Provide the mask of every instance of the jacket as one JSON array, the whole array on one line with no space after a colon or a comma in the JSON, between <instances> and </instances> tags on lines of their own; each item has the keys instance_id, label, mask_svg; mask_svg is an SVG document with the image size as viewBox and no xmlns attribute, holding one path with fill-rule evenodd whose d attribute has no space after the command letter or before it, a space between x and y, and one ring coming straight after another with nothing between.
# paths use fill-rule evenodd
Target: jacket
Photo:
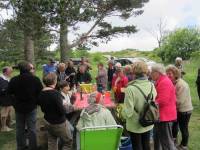
<instances>
[{"instance_id":1,"label":"jacket","mask_svg":"<svg viewBox=\"0 0 200 150\"><path fill-rule=\"evenodd\" d=\"M159 79L156 81L155 85L157 93L156 102L157 102L159 107L160 121L163 122L168 122L173 121L177 119L176 104L176 95L175 88L173 84L169 78L165 75L160 75Z\"/></svg>"},{"instance_id":2,"label":"jacket","mask_svg":"<svg viewBox=\"0 0 200 150\"><path fill-rule=\"evenodd\" d=\"M176 86L175 84L176 89L177 105L177 111L180 112L185 112L192 111L193 109L192 102L191 98L189 85L182 79L181 78L176 81Z\"/></svg>"},{"instance_id":3,"label":"jacket","mask_svg":"<svg viewBox=\"0 0 200 150\"><path fill-rule=\"evenodd\" d=\"M104 69L98 71L97 80L97 84L99 85L103 85L101 86L105 89L107 86L107 73L106 69L102 68Z\"/></svg>"},{"instance_id":4,"label":"jacket","mask_svg":"<svg viewBox=\"0 0 200 150\"><path fill-rule=\"evenodd\" d=\"M28 113L35 109L37 105L38 99L38 97L43 87L41 82L39 78L27 72L28 73L21 73L21 74L16 76L11 79L8 85L8 94L13 96L13 105L15 109L16 112L23 113Z\"/></svg>"},{"instance_id":5,"label":"jacket","mask_svg":"<svg viewBox=\"0 0 200 150\"><path fill-rule=\"evenodd\" d=\"M115 83L118 77L119 76L115 75L113 76L112 85L113 90L115 87L116 86L116 90L114 90L114 94L115 100L116 102L120 102L123 103L124 101L124 94L121 90L121 88L123 88L127 87L128 83L128 79L125 75L118 81L116 85L115 86Z\"/></svg>"},{"instance_id":6,"label":"jacket","mask_svg":"<svg viewBox=\"0 0 200 150\"><path fill-rule=\"evenodd\" d=\"M11 106L12 104L12 97L9 95L8 94L7 90L9 81L5 79L2 77L0 77L0 105L3 106Z\"/></svg>"},{"instance_id":7,"label":"jacket","mask_svg":"<svg viewBox=\"0 0 200 150\"><path fill-rule=\"evenodd\" d=\"M80 128L89 127L101 126L112 125L116 125L116 123L111 113L108 109L103 106L98 104L95 104L92 106L90 105L89 107L84 109L81 113L80 116L80 118L76 127L77 127L78 130L82 129ZM89 108L90 106L91 106L91 108Z\"/></svg>"},{"instance_id":8,"label":"jacket","mask_svg":"<svg viewBox=\"0 0 200 150\"><path fill-rule=\"evenodd\" d=\"M136 85L147 95L149 94L151 90L151 86L153 85L152 93L153 95L153 100L155 100L156 95L156 91L154 86L153 83L152 83L146 79L142 80L136 79L136 80L129 83L128 86L125 91L125 95L124 106L122 110L122 115L126 120L126 129L131 132L136 133L143 133L149 131L153 128L153 125L145 127L141 126L139 122L140 113L143 111L144 105L146 102L146 100L142 94L137 88L133 86L133 84Z\"/></svg>"}]
</instances>

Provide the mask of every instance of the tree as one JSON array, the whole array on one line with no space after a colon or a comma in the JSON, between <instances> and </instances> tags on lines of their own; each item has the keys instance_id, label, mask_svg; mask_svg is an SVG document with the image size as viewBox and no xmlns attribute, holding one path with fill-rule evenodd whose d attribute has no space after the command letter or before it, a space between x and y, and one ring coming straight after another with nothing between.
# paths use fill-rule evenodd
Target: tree
<instances>
[{"instance_id":1,"label":"tree","mask_svg":"<svg viewBox=\"0 0 200 150\"><path fill-rule=\"evenodd\" d=\"M14 64L22 60L24 60L24 35L23 31L18 25L17 21L13 19L8 19L10 20L5 20L0 27L0 59L3 61L8 62ZM44 32L44 33L37 36L34 41L35 59L36 57L37 62L41 62L43 59L45 62L46 58L50 55L50 53L47 49L50 45L52 43L52 39L51 36L53 35L49 35L49 33Z\"/></svg>"},{"instance_id":2,"label":"tree","mask_svg":"<svg viewBox=\"0 0 200 150\"><path fill-rule=\"evenodd\" d=\"M14 20L7 20L3 22L0 28L0 50L1 48L0 55L1 61L7 61L12 63L16 63L24 58L23 47L24 43L23 38L23 33L16 24L16 21Z\"/></svg>"},{"instance_id":3,"label":"tree","mask_svg":"<svg viewBox=\"0 0 200 150\"><path fill-rule=\"evenodd\" d=\"M181 57L186 60L189 59L192 53L192 52L199 51L200 49L200 30L196 28L180 28L182 29L178 29L170 33L163 38L163 41L161 46L158 50L158 54L161 58L164 61L168 62L172 62L174 61L176 57Z\"/></svg>"},{"instance_id":4,"label":"tree","mask_svg":"<svg viewBox=\"0 0 200 150\"><path fill-rule=\"evenodd\" d=\"M116 26L105 20L109 17L118 17L125 20L131 17L131 16L135 16L139 15L143 12L141 9L148 0L142 0L144 1L136 0L122 0L124 1L116 0L59 0L61 1L54 0L48 1L50 0L42 0L40 6L41 4L41 11L43 15L46 19L49 26L49 30L57 32L59 35L60 48L61 56L61 61L65 61L67 58L67 54L69 50L77 46L82 47L88 46L88 44L98 46L98 39L100 39L100 42L108 42L112 37L117 36L123 34L128 34L135 33L137 30L134 25L120 26ZM80 33L80 23L86 23L89 27L88 31L84 32L85 33ZM69 35L71 32L76 35L76 39L70 42Z\"/></svg>"},{"instance_id":5,"label":"tree","mask_svg":"<svg viewBox=\"0 0 200 150\"><path fill-rule=\"evenodd\" d=\"M0 2L0 7L9 8L9 5L13 11L14 9L14 15L13 15L16 19L20 28L23 30L24 36L24 49L25 59L31 62L34 62L34 45L35 35L46 29L50 32L53 31L57 33L56 35L59 35L59 39L61 55L61 61L65 61L67 58L67 52L71 49L78 46L83 48L88 46L88 44L98 46L98 39L100 39L100 42L108 42L112 37L117 36L123 34L128 34L135 33L137 30L134 25L120 26L115 26L108 22L106 19L110 17L118 17L125 20L133 16L139 15L144 11L140 9L150 0L122 0L124 1L116 0L51 0L5 0L2 2ZM83 23L87 24L89 28L87 32L81 33L80 26ZM76 36L75 40L70 40L68 35L72 33L75 37Z\"/></svg>"},{"instance_id":6,"label":"tree","mask_svg":"<svg viewBox=\"0 0 200 150\"><path fill-rule=\"evenodd\" d=\"M37 39L39 34L43 33L44 29L45 29L43 25L45 24L41 14L40 13L38 8L40 7L39 4L40 1L36 0L5 0L0 2L0 8L5 9L9 9L13 11L13 12L12 16L15 21L16 19L16 23L18 27L23 33L23 40L24 40L23 44L24 54L25 60L30 61L28 62L34 63L35 59L34 46L35 45L34 43L35 39Z\"/></svg>"},{"instance_id":7,"label":"tree","mask_svg":"<svg viewBox=\"0 0 200 150\"><path fill-rule=\"evenodd\" d=\"M167 33L166 24L166 20L165 20L161 18L160 19L158 24L157 24L155 29L154 30L152 29L147 29L147 33L148 32L157 40L158 46L160 49L162 42L162 41L164 37Z\"/></svg>"}]
</instances>

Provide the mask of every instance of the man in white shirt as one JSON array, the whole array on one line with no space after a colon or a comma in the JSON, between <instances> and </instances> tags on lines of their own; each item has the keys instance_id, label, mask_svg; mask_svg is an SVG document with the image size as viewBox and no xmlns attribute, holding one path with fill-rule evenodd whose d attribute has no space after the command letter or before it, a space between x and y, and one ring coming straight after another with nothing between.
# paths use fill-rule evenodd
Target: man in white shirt
<instances>
[{"instance_id":1,"label":"man in white shirt","mask_svg":"<svg viewBox=\"0 0 200 150\"><path fill-rule=\"evenodd\" d=\"M0 92L0 103L2 107L1 108L1 131L4 132L11 131L12 129L8 127L6 123L7 123L8 120L10 122L7 124L10 124L11 120L12 103L11 97L7 94L8 81L9 82L13 71L12 67L4 67L2 71L2 75L0 75L0 87L1 85Z\"/></svg>"}]
</instances>

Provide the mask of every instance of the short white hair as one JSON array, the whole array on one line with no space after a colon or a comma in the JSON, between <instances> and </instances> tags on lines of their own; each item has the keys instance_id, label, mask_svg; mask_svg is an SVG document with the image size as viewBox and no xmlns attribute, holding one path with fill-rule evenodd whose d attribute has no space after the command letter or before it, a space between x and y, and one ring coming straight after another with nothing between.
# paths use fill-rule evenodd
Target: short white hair
<instances>
[{"instance_id":1,"label":"short white hair","mask_svg":"<svg viewBox=\"0 0 200 150\"><path fill-rule=\"evenodd\" d=\"M159 72L159 73L164 75L165 73L166 75L166 71L165 68L163 64L155 63L157 64L153 64L151 67L151 71L154 72Z\"/></svg>"},{"instance_id":2,"label":"short white hair","mask_svg":"<svg viewBox=\"0 0 200 150\"><path fill-rule=\"evenodd\" d=\"M122 67L121 63L117 62L115 65L116 68L121 68Z\"/></svg>"},{"instance_id":3,"label":"short white hair","mask_svg":"<svg viewBox=\"0 0 200 150\"><path fill-rule=\"evenodd\" d=\"M182 61L182 58L180 57L178 57L174 60L178 61Z\"/></svg>"}]
</instances>

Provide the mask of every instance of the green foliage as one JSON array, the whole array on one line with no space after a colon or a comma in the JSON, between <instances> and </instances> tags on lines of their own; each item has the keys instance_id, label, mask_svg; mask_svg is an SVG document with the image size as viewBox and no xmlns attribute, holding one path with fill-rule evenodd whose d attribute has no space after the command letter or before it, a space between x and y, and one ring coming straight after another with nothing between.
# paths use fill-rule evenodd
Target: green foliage
<instances>
[{"instance_id":1,"label":"green foliage","mask_svg":"<svg viewBox=\"0 0 200 150\"><path fill-rule=\"evenodd\" d=\"M0 26L0 60L6 62L13 64L15 64L22 60L24 60L24 36L23 32L16 21L17 20L11 19L3 22L2 26ZM35 51L36 63L42 63L42 61L46 61L48 57L52 57L54 56L54 52L51 52L46 49L50 46L50 45L52 41L52 35L47 32L45 32L36 38L34 43Z\"/></svg>"},{"instance_id":2,"label":"green foliage","mask_svg":"<svg viewBox=\"0 0 200 150\"><path fill-rule=\"evenodd\" d=\"M63 62L67 59L66 55L71 55L67 51L75 47L80 47L84 48L93 45L98 46L98 42L108 42L112 38L118 36L122 34L131 34L136 32L137 30L134 25L118 26L112 24L105 19L113 16L125 20L133 16L137 16L143 13L142 9L145 3L146 3L150 0L137 1L139 0L125 0L121 1L117 0L107 0L109 1L101 0L46 0L5 0L2 2L0 2L0 7L13 10L14 14L13 15L19 28L23 33L23 38L26 39L24 43L27 46L24 46L26 59L30 61L34 61L34 56L33 49L31 43L38 40L43 34L47 32L54 31L56 37L54 43L59 39L60 44L61 58ZM88 30L83 33L80 32L82 22L83 23L88 24ZM75 40L73 41L67 38L70 32L75 36Z\"/></svg>"},{"instance_id":3,"label":"green foliage","mask_svg":"<svg viewBox=\"0 0 200 150\"><path fill-rule=\"evenodd\" d=\"M157 55L157 54L153 52L153 53L150 51L139 51L132 49L128 49L119 51L113 52L105 52L102 54L106 55L110 55L116 57L143 57L153 60L157 62L160 62L161 60Z\"/></svg>"},{"instance_id":4,"label":"green foliage","mask_svg":"<svg viewBox=\"0 0 200 150\"><path fill-rule=\"evenodd\" d=\"M156 50L158 55L163 61L168 62L172 62L174 61L176 57L181 57L185 60L188 60L191 56L192 52L199 51L200 49L200 33L199 29L195 28L185 28L181 29L178 29L170 33L166 36L163 38L162 43L160 48Z\"/></svg>"},{"instance_id":5,"label":"green foliage","mask_svg":"<svg viewBox=\"0 0 200 150\"><path fill-rule=\"evenodd\" d=\"M135 33L137 30L134 25L120 26L116 26L106 21L105 17L110 17L115 16L125 20L134 15L135 16L140 15L143 11L141 10L144 5L148 0L143 1L125 0L121 1L113 0L104 1L106 0L73 0L69 1L63 0L60 1L56 0L39 0L40 6L40 12L44 15L41 15L45 18L47 26L50 30L55 29L60 26L59 32L59 36L60 41L61 61L65 61L67 57L65 56L71 54L69 50L76 47L83 49L92 45L94 46L98 46L98 42L108 42L113 37L118 36L122 34L128 34ZM82 22L88 25L88 31L85 31L85 33L80 32ZM71 33L76 37L74 41L69 40L67 35Z\"/></svg>"}]
</instances>

